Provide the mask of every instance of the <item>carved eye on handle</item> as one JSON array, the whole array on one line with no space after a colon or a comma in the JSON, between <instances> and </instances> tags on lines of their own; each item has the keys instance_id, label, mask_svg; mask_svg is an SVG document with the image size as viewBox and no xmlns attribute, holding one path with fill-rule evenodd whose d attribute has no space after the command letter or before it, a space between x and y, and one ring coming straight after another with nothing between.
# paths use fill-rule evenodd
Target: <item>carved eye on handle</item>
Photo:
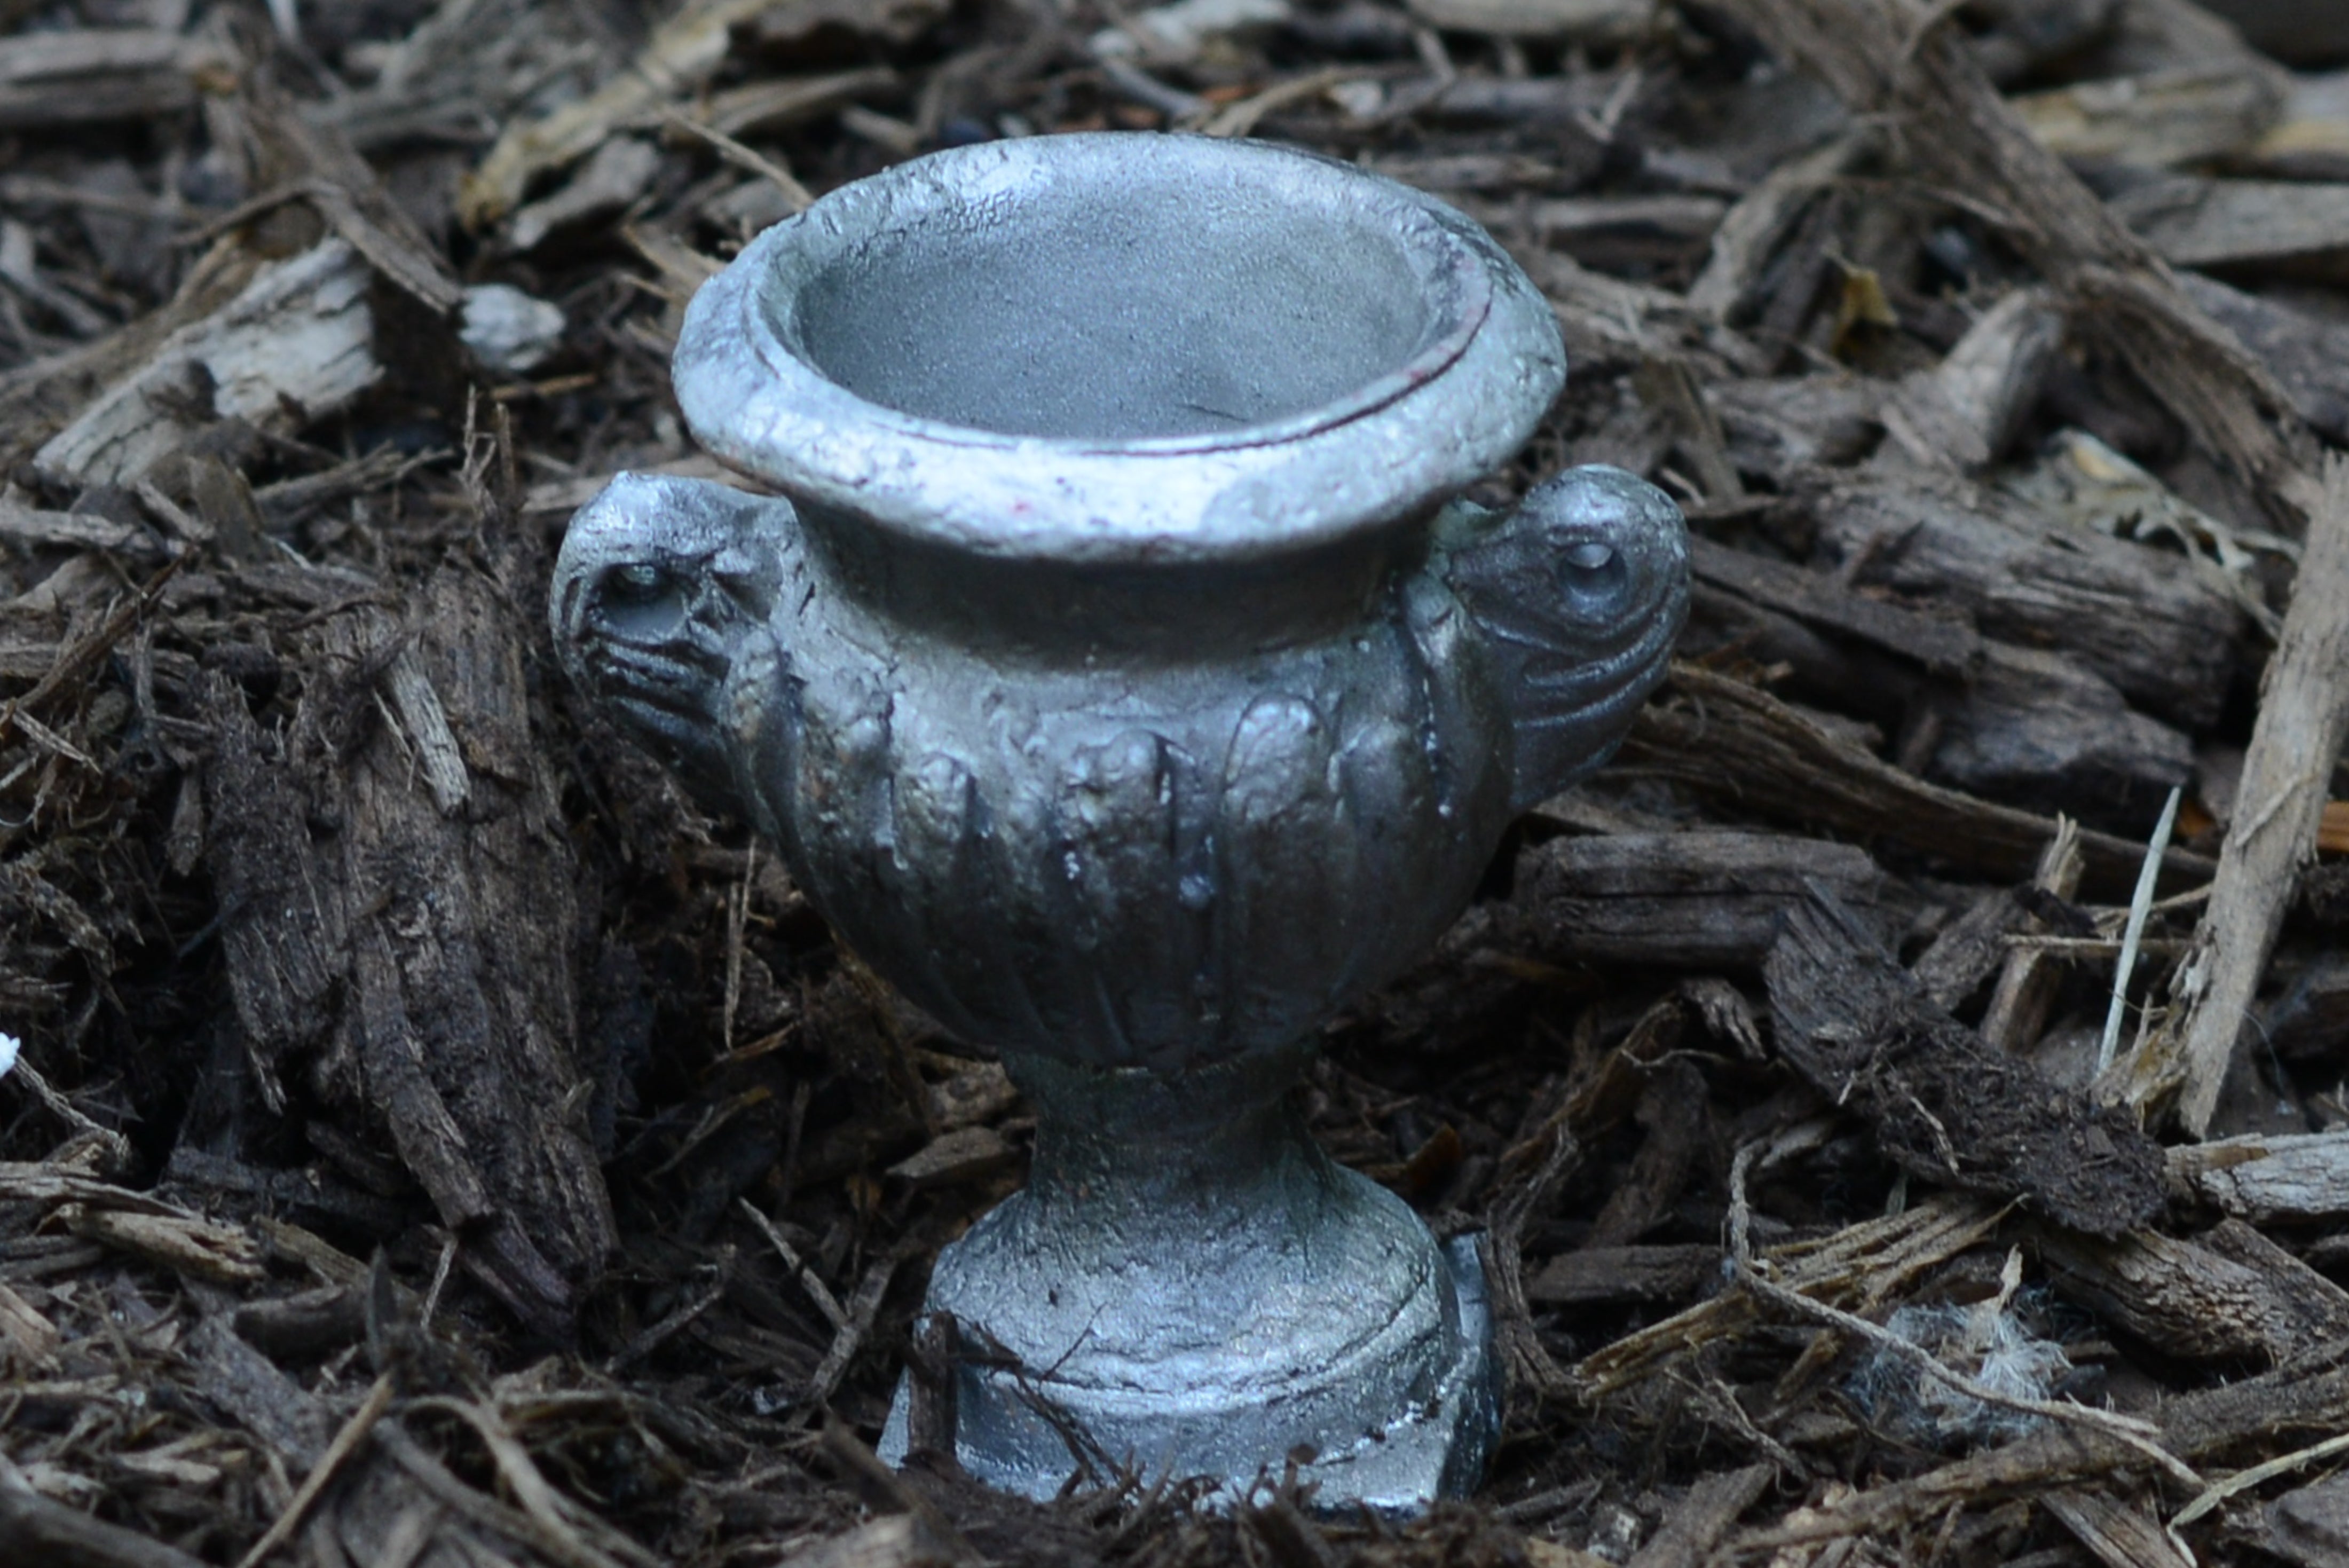
<instances>
[{"instance_id":1,"label":"carved eye on handle","mask_svg":"<svg viewBox=\"0 0 2349 1568\"><path fill-rule=\"evenodd\" d=\"M624 603L640 603L655 597L669 582L668 575L656 565L639 562L616 566L605 576L606 591Z\"/></svg>"},{"instance_id":2,"label":"carved eye on handle","mask_svg":"<svg viewBox=\"0 0 2349 1568\"><path fill-rule=\"evenodd\" d=\"M1620 611L1628 596L1630 572L1621 554L1610 545L1595 539L1570 543L1561 555L1558 566L1559 586L1578 609L1598 617Z\"/></svg>"},{"instance_id":3,"label":"carved eye on handle","mask_svg":"<svg viewBox=\"0 0 2349 1568\"><path fill-rule=\"evenodd\" d=\"M674 573L653 562L626 562L605 570L596 585L593 613L606 632L626 638L647 639L674 635L687 618L686 587Z\"/></svg>"}]
</instances>

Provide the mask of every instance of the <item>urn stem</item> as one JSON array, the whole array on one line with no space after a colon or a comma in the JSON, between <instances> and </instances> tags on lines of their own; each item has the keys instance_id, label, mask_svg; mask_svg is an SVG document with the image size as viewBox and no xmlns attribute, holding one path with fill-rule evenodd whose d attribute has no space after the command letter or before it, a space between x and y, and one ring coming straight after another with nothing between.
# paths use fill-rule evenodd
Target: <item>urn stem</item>
<instances>
[{"instance_id":1,"label":"urn stem","mask_svg":"<svg viewBox=\"0 0 2349 1568\"><path fill-rule=\"evenodd\" d=\"M1102 1067L1038 1056L1007 1057L1006 1067L1038 1115L1038 1138L1030 1189L1043 1223L1056 1208L1081 1211L1088 1226L1115 1226L1122 1216L1230 1220L1229 1205L1244 1191L1260 1201L1268 1186L1281 1189L1292 1202L1324 1185L1334 1168L1314 1143L1290 1095L1310 1065L1314 1047L1302 1042L1169 1075L1142 1067Z\"/></svg>"}]
</instances>

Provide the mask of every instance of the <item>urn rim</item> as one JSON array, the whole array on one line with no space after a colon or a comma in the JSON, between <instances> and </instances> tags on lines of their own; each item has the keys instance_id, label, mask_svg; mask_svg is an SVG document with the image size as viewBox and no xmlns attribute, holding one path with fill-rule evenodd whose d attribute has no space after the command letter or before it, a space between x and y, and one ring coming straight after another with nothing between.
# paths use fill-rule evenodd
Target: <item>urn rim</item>
<instances>
[{"instance_id":1,"label":"urn rim","mask_svg":"<svg viewBox=\"0 0 2349 1568\"><path fill-rule=\"evenodd\" d=\"M1433 197L1350 165L1274 143L1143 132L1087 132L980 144L929 154L841 188L764 233L698 294L688 311L672 372L679 403L697 438L722 460L813 507L953 551L994 557L1083 564L1185 564L1297 555L1423 517L1522 447L1565 381L1565 348L1551 307L1517 266L1475 223ZM1391 240L1423 320L1402 327L1403 347L1326 394L1218 428L1132 433L998 429L894 405L825 363L802 317L824 304L828 280L889 244L910 251L924 223L1015 224L1046 202L1117 198L1131 173L1135 186L1177 180L1297 211L1300 226L1334 213L1378 243Z\"/></svg>"}]
</instances>

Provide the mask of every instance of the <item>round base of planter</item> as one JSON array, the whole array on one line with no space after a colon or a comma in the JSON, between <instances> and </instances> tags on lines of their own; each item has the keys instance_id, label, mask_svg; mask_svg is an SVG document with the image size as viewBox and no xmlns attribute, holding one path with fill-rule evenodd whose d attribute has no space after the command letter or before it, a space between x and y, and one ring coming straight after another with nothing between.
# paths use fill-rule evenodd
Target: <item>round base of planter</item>
<instances>
[{"instance_id":1,"label":"round base of planter","mask_svg":"<svg viewBox=\"0 0 2349 1568\"><path fill-rule=\"evenodd\" d=\"M1226 1357L1182 1356L1122 1387L1073 1386L1051 1369L987 1365L984 1350L965 1339L955 1366L955 1448L965 1471L995 1489L1040 1500L1054 1497L1077 1475L1105 1484L1130 1469L1145 1483L1202 1477L1218 1487L1210 1505L1232 1506L1261 1481L1279 1482L1293 1459L1318 1511L1347 1513L1362 1505L1390 1518L1419 1514L1438 1498L1464 1496L1479 1480L1500 1426L1489 1301L1474 1237L1463 1237L1433 1251L1438 1264L1426 1286L1441 1299L1418 1303L1330 1363L1269 1370L1265 1346L1237 1347ZM910 1382L900 1384L878 1450L885 1462L903 1464L909 1443ZM1396 1389L1397 1364L1417 1364L1416 1387ZM1441 1325L1434 1344L1426 1329L1429 1306ZM1332 1303L1333 1315L1346 1316L1350 1303Z\"/></svg>"}]
</instances>

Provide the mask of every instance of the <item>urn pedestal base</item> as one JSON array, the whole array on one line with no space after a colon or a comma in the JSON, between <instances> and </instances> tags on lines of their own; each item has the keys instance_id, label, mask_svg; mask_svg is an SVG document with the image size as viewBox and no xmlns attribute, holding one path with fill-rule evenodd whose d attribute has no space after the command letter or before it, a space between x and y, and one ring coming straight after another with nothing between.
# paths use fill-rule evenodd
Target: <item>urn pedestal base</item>
<instances>
[{"instance_id":1,"label":"urn pedestal base","mask_svg":"<svg viewBox=\"0 0 2349 1568\"><path fill-rule=\"evenodd\" d=\"M941 1253L926 1305L956 1319L961 1350L954 1369L957 1458L976 1479L1000 1490L1048 1499L1084 1468L1104 1481L1123 1465L1149 1480L1207 1477L1235 1501L1264 1476L1277 1481L1293 1455L1321 1508L1406 1515L1475 1485L1498 1428L1488 1296L1473 1237L1440 1246L1409 1207L1374 1182L1329 1161L1285 1096L1310 1055L1299 1046L1174 1075L1029 1060L1011 1066L1039 1112L1039 1147L1030 1183ZM901 1386L879 1452L901 1463L908 1443L908 1391Z\"/></svg>"},{"instance_id":2,"label":"urn pedestal base","mask_svg":"<svg viewBox=\"0 0 2349 1568\"><path fill-rule=\"evenodd\" d=\"M1350 1511L1358 1502L1386 1517L1416 1516L1437 1498L1466 1496L1479 1480L1499 1429L1498 1387L1492 1356L1490 1312L1475 1240L1464 1235L1442 1249L1459 1334L1453 1358L1426 1401L1395 1412L1366 1409L1346 1369L1281 1386L1198 1389L1179 1413L1151 1407L1145 1395L1118 1402L1071 1394L1030 1377L1027 1385L1103 1457L1123 1454L1144 1477L1206 1475L1221 1482L1226 1502L1242 1498L1261 1474L1278 1481L1285 1466L1266 1459L1309 1445L1318 1457L1299 1468L1299 1480L1316 1483L1315 1507L1332 1512ZM958 1366L957 1455L967 1472L988 1486L1043 1501L1056 1496L1077 1470L1068 1436L1023 1396L1021 1378L999 1369ZM884 1461L901 1466L907 1451L909 1388L901 1382L878 1448Z\"/></svg>"}]
</instances>

